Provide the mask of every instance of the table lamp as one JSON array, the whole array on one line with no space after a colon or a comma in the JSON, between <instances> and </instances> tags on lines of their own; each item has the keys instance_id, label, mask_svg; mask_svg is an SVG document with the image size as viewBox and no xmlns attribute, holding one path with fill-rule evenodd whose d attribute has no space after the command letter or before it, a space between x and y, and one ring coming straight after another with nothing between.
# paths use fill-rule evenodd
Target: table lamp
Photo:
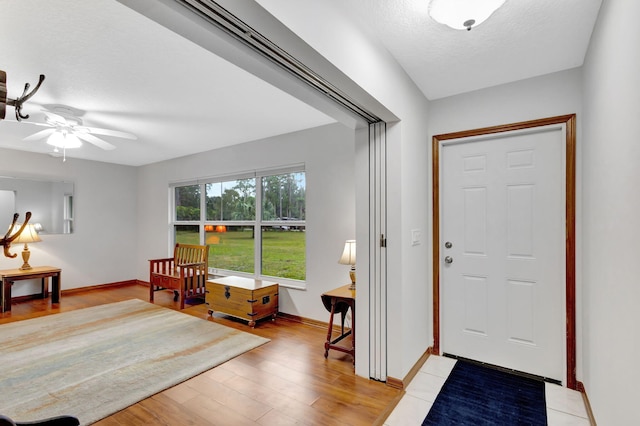
<instances>
[{"instance_id":1,"label":"table lamp","mask_svg":"<svg viewBox=\"0 0 640 426\"><path fill-rule=\"evenodd\" d=\"M14 239L13 243L24 243L24 248L22 252L23 264L20 270L28 270L33 268L28 263L30 256L30 252L28 247L28 243L38 242L42 241L37 233L34 224L27 224L27 225L15 241Z\"/></svg>"},{"instance_id":2,"label":"table lamp","mask_svg":"<svg viewBox=\"0 0 640 426\"><path fill-rule=\"evenodd\" d=\"M349 274L351 281L351 286L348 288L351 290L355 290L356 282L356 271L355 267L356 259L356 240L346 240L344 250L338 264L351 265L351 270L350 268Z\"/></svg>"}]
</instances>

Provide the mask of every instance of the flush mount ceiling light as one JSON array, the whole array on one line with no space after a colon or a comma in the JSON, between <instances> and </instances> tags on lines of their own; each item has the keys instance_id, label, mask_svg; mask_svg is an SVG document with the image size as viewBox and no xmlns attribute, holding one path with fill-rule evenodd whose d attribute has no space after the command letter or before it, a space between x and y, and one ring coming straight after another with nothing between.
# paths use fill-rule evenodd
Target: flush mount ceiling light
<instances>
[{"instance_id":1,"label":"flush mount ceiling light","mask_svg":"<svg viewBox=\"0 0 640 426\"><path fill-rule=\"evenodd\" d=\"M435 21L448 26L454 29L465 30L471 30L471 28L479 25L489 18L494 12L504 4L506 0L430 0L429 7L429 14Z\"/></svg>"}]
</instances>

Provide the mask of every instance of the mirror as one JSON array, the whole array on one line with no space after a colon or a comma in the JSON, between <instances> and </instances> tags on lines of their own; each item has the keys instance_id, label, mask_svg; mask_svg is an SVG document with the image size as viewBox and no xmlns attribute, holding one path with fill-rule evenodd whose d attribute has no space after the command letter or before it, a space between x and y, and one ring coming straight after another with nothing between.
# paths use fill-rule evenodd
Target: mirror
<instances>
[{"instance_id":1,"label":"mirror","mask_svg":"<svg viewBox=\"0 0 640 426\"><path fill-rule=\"evenodd\" d=\"M73 232L74 205L74 184L70 182L34 178L12 177L1 176L0 181L0 227L9 226L14 213L20 213L20 222L27 211L32 212L32 217L29 223L41 225L40 234L69 234Z\"/></svg>"}]
</instances>

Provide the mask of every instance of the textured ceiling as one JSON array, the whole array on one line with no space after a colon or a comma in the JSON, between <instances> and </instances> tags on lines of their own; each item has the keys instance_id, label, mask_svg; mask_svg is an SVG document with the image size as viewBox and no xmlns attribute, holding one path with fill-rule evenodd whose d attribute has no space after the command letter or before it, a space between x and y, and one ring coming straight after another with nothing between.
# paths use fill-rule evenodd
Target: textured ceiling
<instances>
[{"instance_id":1,"label":"textured ceiling","mask_svg":"<svg viewBox=\"0 0 640 426\"><path fill-rule=\"evenodd\" d=\"M509 0L485 22L469 31L455 30L432 20L428 14L428 0L322 0L346 12L390 52L427 97L431 100L582 66L602 0ZM277 17L282 16L284 21L296 15L292 9L305 9L305 3L315 3L319 0L299 0L294 3L288 0L257 0Z\"/></svg>"},{"instance_id":2,"label":"textured ceiling","mask_svg":"<svg viewBox=\"0 0 640 426\"><path fill-rule=\"evenodd\" d=\"M104 136L118 148L107 152L86 143L82 148L68 151L67 156L130 165L142 165L230 145L326 124L336 121L113 0L0 0L0 68L6 70L9 98L19 97L26 82L34 84L41 73L48 76L40 91L25 107L25 113L34 113L33 119L42 120L36 113L43 105L62 104L87 112L82 116L85 125L125 131L139 136L136 142ZM384 45L430 100L567 69L582 66L601 0L510 0L487 21L469 32L453 30L431 20L427 13L427 0L258 0L261 5L286 24L286 8L303 8L312 1L315 7L337 7ZM41 129L33 124L0 121L0 147L50 153L51 148L42 141L24 142L23 138ZM6 117L11 117L14 108L8 107ZM308 21L318 17L300 14Z\"/></svg>"},{"instance_id":3,"label":"textured ceiling","mask_svg":"<svg viewBox=\"0 0 640 426\"><path fill-rule=\"evenodd\" d=\"M0 69L6 70L9 99L21 95L25 82L36 84L39 73L46 74L46 79L38 93L25 105L24 112L35 113L30 121L43 119L37 113L42 105L63 104L86 112L83 117L84 125L125 131L139 136L137 141L103 136L117 148L112 151L104 151L86 143L80 149L67 150L67 156L130 165L147 164L225 146L326 124L335 121L298 100L179 36L114 0L0 0ZM0 147L50 153L53 149L43 141L24 142L23 138L42 129L27 122L18 122L0 121ZM14 108L7 107L7 120L14 116Z\"/></svg>"}]
</instances>

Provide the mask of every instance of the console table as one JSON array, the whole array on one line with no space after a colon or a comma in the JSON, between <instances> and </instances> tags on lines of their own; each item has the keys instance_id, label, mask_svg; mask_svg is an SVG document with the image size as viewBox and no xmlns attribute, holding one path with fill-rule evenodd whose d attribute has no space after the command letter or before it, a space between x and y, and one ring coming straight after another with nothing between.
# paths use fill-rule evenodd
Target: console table
<instances>
[{"instance_id":1,"label":"console table","mask_svg":"<svg viewBox=\"0 0 640 426\"><path fill-rule=\"evenodd\" d=\"M26 270L16 269L0 270L0 280L2 283L0 290L1 312L7 312L11 311L11 302L12 298L11 293L12 285L17 281L23 280L38 279L42 279L42 298L48 297L49 291L48 278L52 276L52 303L59 303L61 295L61 269L49 266L40 266Z\"/></svg>"},{"instance_id":2,"label":"console table","mask_svg":"<svg viewBox=\"0 0 640 426\"><path fill-rule=\"evenodd\" d=\"M330 313L330 317L327 336L327 339L324 345L325 350L324 357L327 358L330 349L340 351L349 354L353 357L353 362L355 365L355 311L356 291L350 289L351 284L349 284L324 293L320 296L325 307ZM332 340L334 315L336 313L341 313L341 334ZM344 326L346 313L350 307L352 314L352 322L351 329L345 333ZM349 336L351 334L351 348L337 345L337 343Z\"/></svg>"}]
</instances>

